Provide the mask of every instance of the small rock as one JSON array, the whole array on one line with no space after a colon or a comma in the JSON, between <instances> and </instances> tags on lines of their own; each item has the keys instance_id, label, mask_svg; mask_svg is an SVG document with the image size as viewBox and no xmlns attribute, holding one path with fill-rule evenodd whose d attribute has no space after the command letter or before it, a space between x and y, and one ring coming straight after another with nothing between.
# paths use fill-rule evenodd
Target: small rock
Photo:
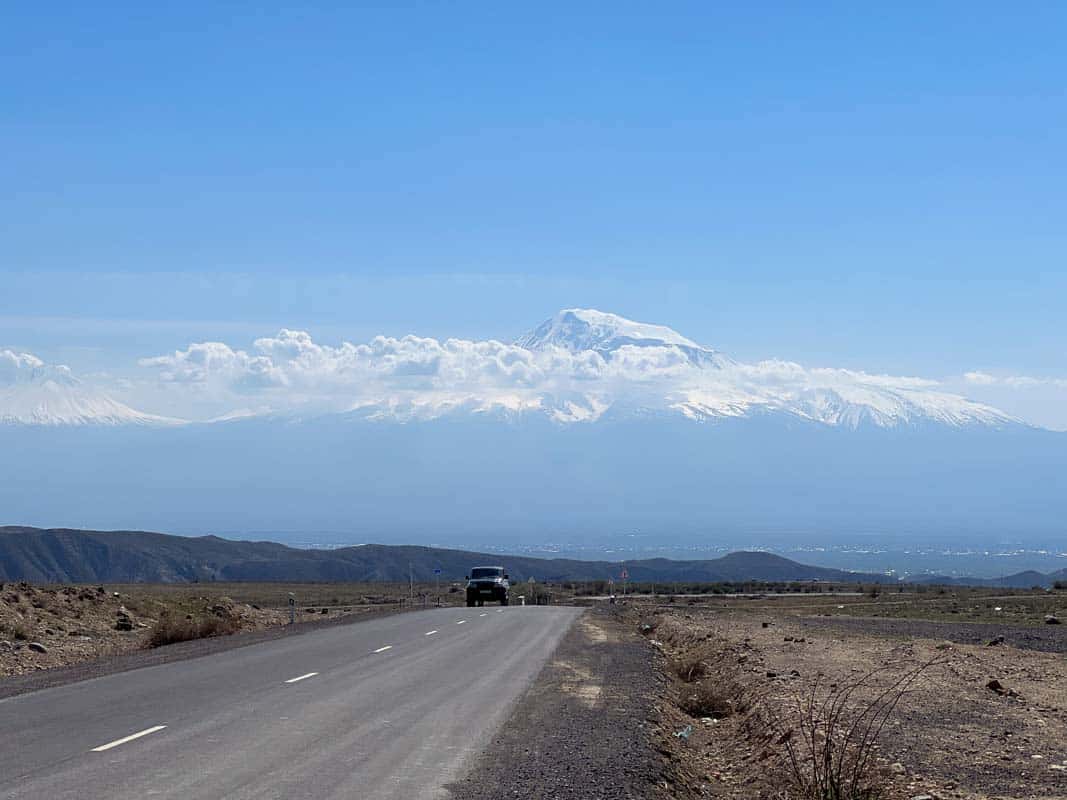
<instances>
[{"instance_id":1,"label":"small rock","mask_svg":"<svg viewBox=\"0 0 1067 800\"><path fill-rule=\"evenodd\" d=\"M37 642L29 642L27 645L28 649L40 653L48 653L48 648L42 644Z\"/></svg>"},{"instance_id":2,"label":"small rock","mask_svg":"<svg viewBox=\"0 0 1067 800\"><path fill-rule=\"evenodd\" d=\"M766 673L766 677L769 678L775 678L777 677L777 673L773 671L767 671Z\"/></svg>"},{"instance_id":3,"label":"small rock","mask_svg":"<svg viewBox=\"0 0 1067 800\"><path fill-rule=\"evenodd\" d=\"M906 774L906 769L902 763L898 762L895 762L889 766L889 770L895 774L900 775Z\"/></svg>"},{"instance_id":4,"label":"small rock","mask_svg":"<svg viewBox=\"0 0 1067 800\"><path fill-rule=\"evenodd\" d=\"M14 648L13 644L9 641L4 640L0 640L0 651L9 651Z\"/></svg>"},{"instance_id":5,"label":"small rock","mask_svg":"<svg viewBox=\"0 0 1067 800\"><path fill-rule=\"evenodd\" d=\"M997 646L1003 644L1005 640L1004 636L1000 635L989 641L986 646L992 647L993 646Z\"/></svg>"},{"instance_id":6,"label":"small rock","mask_svg":"<svg viewBox=\"0 0 1067 800\"><path fill-rule=\"evenodd\" d=\"M911 800L935 800L933 796L927 794L918 795L909 799Z\"/></svg>"},{"instance_id":7,"label":"small rock","mask_svg":"<svg viewBox=\"0 0 1067 800\"><path fill-rule=\"evenodd\" d=\"M1061 624L1059 618L1054 615L1047 615L1045 618L1045 624L1056 625Z\"/></svg>"},{"instance_id":8,"label":"small rock","mask_svg":"<svg viewBox=\"0 0 1067 800\"><path fill-rule=\"evenodd\" d=\"M770 627L772 623L770 622L766 622L766 621L761 623L761 627L765 629Z\"/></svg>"}]
</instances>

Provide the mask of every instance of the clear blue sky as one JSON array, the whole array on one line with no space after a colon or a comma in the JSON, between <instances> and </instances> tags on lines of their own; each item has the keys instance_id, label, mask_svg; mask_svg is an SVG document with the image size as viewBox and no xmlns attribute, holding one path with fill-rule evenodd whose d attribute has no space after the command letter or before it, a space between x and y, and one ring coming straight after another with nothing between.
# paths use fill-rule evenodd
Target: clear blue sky
<instances>
[{"instance_id":1,"label":"clear blue sky","mask_svg":"<svg viewBox=\"0 0 1067 800\"><path fill-rule=\"evenodd\" d=\"M208 337L241 344L284 325L357 340L378 333L510 338L564 306L591 306L666 325L742 358L786 357L809 363L939 376L972 370L1067 378L1067 167L1067 7L1061 3L727 4L548 3L292 4L191 2L180 4L111 3L21 4L5 9L0 36L0 346L27 349L85 370L119 368L136 359Z\"/></svg>"}]
</instances>

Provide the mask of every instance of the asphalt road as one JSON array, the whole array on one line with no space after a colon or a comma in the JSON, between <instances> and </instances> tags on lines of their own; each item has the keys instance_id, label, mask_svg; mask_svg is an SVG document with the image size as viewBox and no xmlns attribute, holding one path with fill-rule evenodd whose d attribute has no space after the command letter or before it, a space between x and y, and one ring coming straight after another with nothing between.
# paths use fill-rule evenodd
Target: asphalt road
<instances>
[{"instance_id":1,"label":"asphalt road","mask_svg":"<svg viewBox=\"0 0 1067 800\"><path fill-rule=\"evenodd\" d=\"M570 607L438 609L392 616L245 647L205 657L116 674L0 700L0 798L291 798L429 798L450 796L443 786L460 776L506 718L511 704L529 685L581 610Z\"/></svg>"}]
</instances>

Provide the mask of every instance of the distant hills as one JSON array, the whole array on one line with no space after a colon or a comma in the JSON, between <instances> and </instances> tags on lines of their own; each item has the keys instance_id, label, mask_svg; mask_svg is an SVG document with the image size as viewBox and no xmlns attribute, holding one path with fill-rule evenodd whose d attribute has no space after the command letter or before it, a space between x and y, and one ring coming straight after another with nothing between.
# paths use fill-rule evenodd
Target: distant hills
<instances>
[{"instance_id":1,"label":"distant hills","mask_svg":"<svg viewBox=\"0 0 1067 800\"><path fill-rule=\"evenodd\" d=\"M443 580L459 580L475 565L503 563L513 580L522 581L532 577L539 581L593 580L619 576L621 564L616 562L534 558L415 546L365 545L332 550L303 550L271 542L232 541L213 536L186 537L139 531L98 531L0 526L0 580L23 580L40 583L97 583L214 581L407 581L410 571L418 581L432 581L438 568ZM842 582L888 582L885 576L804 565L776 555L762 552L737 552L712 560L680 561L661 559L625 561L630 581L687 582L791 581L816 580Z\"/></svg>"},{"instance_id":2,"label":"distant hills","mask_svg":"<svg viewBox=\"0 0 1067 800\"><path fill-rule=\"evenodd\" d=\"M1058 582L1067 582L1067 568L1047 574L1030 570L995 578L953 577L938 575L924 576L911 582L934 585L990 587L1028 589L1037 586L1045 588L1051 587Z\"/></svg>"}]
</instances>

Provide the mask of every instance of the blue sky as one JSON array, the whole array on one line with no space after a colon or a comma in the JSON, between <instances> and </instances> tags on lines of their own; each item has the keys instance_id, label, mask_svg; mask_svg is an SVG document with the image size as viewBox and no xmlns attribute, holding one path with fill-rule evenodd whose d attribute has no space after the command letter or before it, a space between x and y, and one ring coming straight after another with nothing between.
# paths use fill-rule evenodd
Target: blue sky
<instances>
[{"instance_id":1,"label":"blue sky","mask_svg":"<svg viewBox=\"0 0 1067 800\"><path fill-rule=\"evenodd\" d=\"M1063 4L905 3L867 10L852 4L581 4L301 4L300 8L190 2L169 8L114 2L7 9L0 40L0 229L0 346L32 352L85 373L132 371L138 359L211 338L242 346L283 326L311 330L318 339L363 341L376 333L511 338L562 307L587 305L662 324L744 359L783 357L809 364L948 378L977 370L995 378L1026 377L1039 383L965 387L1014 411L1067 428L1067 380L1066 147L1064 8Z\"/></svg>"}]
</instances>

